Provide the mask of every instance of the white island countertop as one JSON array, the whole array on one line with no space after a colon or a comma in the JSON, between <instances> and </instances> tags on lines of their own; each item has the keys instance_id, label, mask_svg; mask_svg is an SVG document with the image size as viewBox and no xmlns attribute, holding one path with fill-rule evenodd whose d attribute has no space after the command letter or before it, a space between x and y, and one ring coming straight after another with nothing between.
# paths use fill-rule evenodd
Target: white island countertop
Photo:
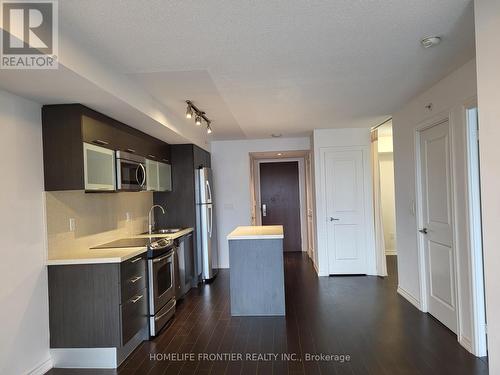
<instances>
[{"instance_id":1,"label":"white island countertop","mask_svg":"<svg viewBox=\"0 0 500 375\"><path fill-rule=\"evenodd\" d=\"M284 239L283 225L273 225L271 226L242 226L238 227L230 233L227 237L228 240L244 240L267 239Z\"/></svg>"}]
</instances>

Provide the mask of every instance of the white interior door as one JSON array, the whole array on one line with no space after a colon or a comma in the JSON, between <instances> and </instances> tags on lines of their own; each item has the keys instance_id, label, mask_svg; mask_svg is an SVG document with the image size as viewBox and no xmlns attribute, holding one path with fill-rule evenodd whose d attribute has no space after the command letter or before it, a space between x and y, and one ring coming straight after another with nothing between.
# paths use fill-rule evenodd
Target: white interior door
<instances>
[{"instance_id":1,"label":"white interior door","mask_svg":"<svg viewBox=\"0 0 500 375\"><path fill-rule=\"evenodd\" d=\"M366 232L365 228L363 150L353 150L351 151L328 151L324 153L325 181L324 187L327 218L327 242L329 265L329 274L367 274Z\"/></svg>"},{"instance_id":2,"label":"white interior door","mask_svg":"<svg viewBox=\"0 0 500 375\"><path fill-rule=\"evenodd\" d=\"M457 328L454 255L452 213L450 148L449 129L449 123L446 121L420 132L420 181L421 187L422 227L420 231L423 241L425 261L428 311L455 333Z\"/></svg>"}]
</instances>

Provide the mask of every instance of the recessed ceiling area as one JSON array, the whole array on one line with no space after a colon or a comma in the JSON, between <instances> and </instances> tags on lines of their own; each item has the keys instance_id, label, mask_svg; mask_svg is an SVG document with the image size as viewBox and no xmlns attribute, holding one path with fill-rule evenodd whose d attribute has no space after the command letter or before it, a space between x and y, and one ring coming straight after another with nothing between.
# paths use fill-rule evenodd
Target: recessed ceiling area
<instances>
[{"instance_id":1,"label":"recessed ceiling area","mask_svg":"<svg viewBox=\"0 0 500 375\"><path fill-rule=\"evenodd\" d=\"M277 0L235 1L225 0L179 1L64 0L59 2L60 33L67 36L105 66L127 77L169 111L175 119L175 129L187 138L198 137L204 141L230 139L270 138L272 133L288 137L308 135L315 128L372 127L383 121L406 102L449 73L474 57L474 27L473 4L472 0L381 0L377 1L327 0ZM185 119L185 99L190 99L207 113L213 124L213 133L209 136L195 133L193 121ZM421 39L432 34L443 38L437 47L425 49L420 43Z\"/></svg>"},{"instance_id":2,"label":"recessed ceiling area","mask_svg":"<svg viewBox=\"0 0 500 375\"><path fill-rule=\"evenodd\" d=\"M207 114L208 118L213 121L218 134L223 135L225 139L241 139L246 137L217 88L210 75L207 71L184 71L180 72L158 72L130 74L130 76L163 104L180 116L184 114L186 110L186 100L192 100L194 104ZM187 126L192 125L194 121L186 120Z\"/></svg>"}]
</instances>

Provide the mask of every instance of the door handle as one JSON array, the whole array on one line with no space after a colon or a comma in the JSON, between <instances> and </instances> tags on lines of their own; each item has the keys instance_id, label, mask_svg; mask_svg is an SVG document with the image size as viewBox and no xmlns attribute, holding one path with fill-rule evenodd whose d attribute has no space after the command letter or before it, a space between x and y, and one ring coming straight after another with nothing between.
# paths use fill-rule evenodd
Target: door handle
<instances>
[{"instance_id":1,"label":"door handle","mask_svg":"<svg viewBox=\"0 0 500 375\"><path fill-rule=\"evenodd\" d=\"M143 172L143 178L141 184L140 183L141 188L144 187L144 186L146 182L146 170L143 164L139 164L139 165Z\"/></svg>"},{"instance_id":2,"label":"door handle","mask_svg":"<svg viewBox=\"0 0 500 375\"><path fill-rule=\"evenodd\" d=\"M421 233L426 234L428 233L428 229L424 227L425 228L419 229L420 234Z\"/></svg>"},{"instance_id":3,"label":"door handle","mask_svg":"<svg viewBox=\"0 0 500 375\"><path fill-rule=\"evenodd\" d=\"M207 194L207 198L211 203L212 201L212 195L210 183L207 179L206 181Z\"/></svg>"},{"instance_id":4,"label":"door handle","mask_svg":"<svg viewBox=\"0 0 500 375\"><path fill-rule=\"evenodd\" d=\"M330 216L329 219L331 222L334 221L339 221L340 219L339 218L335 218Z\"/></svg>"},{"instance_id":5,"label":"door handle","mask_svg":"<svg viewBox=\"0 0 500 375\"><path fill-rule=\"evenodd\" d=\"M267 216L267 209L266 204L262 204L262 216L265 217Z\"/></svg>"}]
</instances>

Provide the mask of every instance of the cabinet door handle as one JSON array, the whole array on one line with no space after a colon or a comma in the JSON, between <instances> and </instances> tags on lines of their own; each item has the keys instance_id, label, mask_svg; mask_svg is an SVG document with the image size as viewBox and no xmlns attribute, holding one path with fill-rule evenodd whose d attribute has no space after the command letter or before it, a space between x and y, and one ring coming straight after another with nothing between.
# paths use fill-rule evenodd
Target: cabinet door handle
<instances>
[{"instance_id":1,"label":"cabinet door handle","mask_svg":"<svg viewBox=\"0 0 500 375\"><path fill-rule=\"evenodd\" d=\"M142 298L143 298L143 295L138 295L140 296L137 296L131 299L130 301L135 304L136 303Z\"/></svg>"},{"instance_id":2,"label":"cabinet door handle","mask_svg":"<svg viewBox=\"0 0 500 375\"><path fill-rule=\"evenodd\" d=\"M149 154L148 157L156 159L156 156L151 154Z\"/></svg>"},{"instance_id":3,"label":"cabinet door handle","mask_svg":"<svg viewBox=\"0 0 500 375\"><path fill-rule=\"evenodd\" d=\"M161 160L167 163L170 161L167 159L163 159Z\"/></svg>"},{"instance_id":4,"label":"cabinet door handle","mask_svg":"<svg viewBox=\"0 0 500 375\"><path fill-rule=\"evenodd\" d=\"M137 276L132 278L129 280L133 283L135 283L141 279L142 279L142 276Z\"/></svg>"},{"instance_id":5,"label":"cabinet door handle","mask_svg":"<svg viewBox=\"0 0 500 375\"><path fill-rule=\"evenodd\" d=\"M135 263L141 260L142 258L143 257L140 257L136 258L130 261L131 263Z\"/></svg>"},{"instance_id":6,"label":"cabinet door handle","mask_svg":"<svg viewBox=\"0 0 500 375\"><path fill-rule=\"evenodd\" d=\"M136 153L136 150L135 149L127 148L126 151L132 153Z\"/></svg>"},{"instance_id":7,"label":"cabinet door handle","mask_svg":"<svg viewBox=\"0 0 500 375\"><path fill-rule=\"evenodd\" d=\"M331 221L338 221L341 219L337 218L331 217L328 219Z\"/></svg>"},{"instance_id":8,"label":"cabinet door handle","mask_svg":"<svg viewBox=\"0 0 500 375\"><path fill-rule=\"evenodd\" d=\"M100 145L108 145L109 143L109 142L98 139L94 140L93 139L93 143Z\"/></svg>"}]
</instances>

